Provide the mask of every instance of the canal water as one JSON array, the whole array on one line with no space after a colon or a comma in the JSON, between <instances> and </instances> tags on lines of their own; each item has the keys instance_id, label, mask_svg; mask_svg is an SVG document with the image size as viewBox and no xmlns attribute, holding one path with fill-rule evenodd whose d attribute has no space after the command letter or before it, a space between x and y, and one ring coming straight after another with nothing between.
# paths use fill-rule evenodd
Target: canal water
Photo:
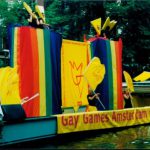
<instances>
[{"instance_id":1,"label":"canal water","mask_svg":"<svg viewBox=\"0 0 150 150\"><path fill-rule=\"evenodd\" d=\"M30 142L13 146L13 147L20 148L31 148L50 149L150 149L150 125L143 125L139 126L125 128L121 128L113 129L101 130L86 132L78 133L63 135L50 139L46 139L34 142Z\"/></svg>"}]
</instances>

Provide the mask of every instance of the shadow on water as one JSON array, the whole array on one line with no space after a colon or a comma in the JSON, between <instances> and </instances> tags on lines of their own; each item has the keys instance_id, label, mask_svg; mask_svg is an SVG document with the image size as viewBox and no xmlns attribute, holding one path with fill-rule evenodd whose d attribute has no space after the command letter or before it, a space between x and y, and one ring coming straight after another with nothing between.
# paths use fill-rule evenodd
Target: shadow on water
<instances>
[{"instance_id":1,"label":"shadow on water","mask_svg":"<svg viewBox=\"0 0 150 150\"><path fill-rule=\"evenodd\" d=\"M9 147L14 148L32 148L51 149L150 149L150 125L142 125L140 126L130 127L113 129L101 130L86 132L68 134L58 135L57 137L44 139L41 140L23 143L18 144L9 146Z\"/></svg>"}]
</instances>

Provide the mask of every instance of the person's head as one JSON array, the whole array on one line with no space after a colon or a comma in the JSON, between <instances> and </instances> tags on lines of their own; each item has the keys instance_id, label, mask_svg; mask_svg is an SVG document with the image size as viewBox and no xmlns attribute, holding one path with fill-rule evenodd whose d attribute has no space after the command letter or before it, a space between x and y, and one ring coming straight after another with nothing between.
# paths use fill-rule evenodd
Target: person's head
<instances>
[{"instance_id":1,"label":"person's head","mask_svg":"<svg viewBox=\"0 0 150 150\"><path fill-rule=\"evenodd\" d=\"M125 89L124 89L123 93L125 94L129 94L130 90L127 88Z\"/></svg>"}]
</instances>

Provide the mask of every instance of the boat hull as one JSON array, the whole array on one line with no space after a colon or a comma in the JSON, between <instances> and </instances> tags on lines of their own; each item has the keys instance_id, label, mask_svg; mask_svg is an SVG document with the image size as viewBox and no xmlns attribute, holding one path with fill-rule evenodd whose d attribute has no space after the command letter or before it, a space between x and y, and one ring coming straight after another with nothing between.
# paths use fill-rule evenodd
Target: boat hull
<instances>
[{"instance_id":1,"label":"boat hull","mask_svg":"<svg viewBox=\"0 0 150 150\"><path fill-rule=\"evenodd\" d=\"M49 137L53 137L56 136L57 132L57 124L56 117L45 117L41 118L33 118L27 119L21 122L12 123L8 123L4 122L2 129L0 141L0 146L2 146L12 144L29 141L45 138Z\"/></svg>"}]
</instances>

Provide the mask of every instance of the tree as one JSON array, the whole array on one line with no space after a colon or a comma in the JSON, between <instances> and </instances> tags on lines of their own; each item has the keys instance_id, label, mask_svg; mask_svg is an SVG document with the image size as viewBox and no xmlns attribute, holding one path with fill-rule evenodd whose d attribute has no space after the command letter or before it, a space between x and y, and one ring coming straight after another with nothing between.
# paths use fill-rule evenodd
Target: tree
<instances>
[{"instance_id":1,"label":"tree","mask_svg":"<svg viewBox=\"0 0 150 150\"><path fill-rule=\"evenodd\" d=\"M6 46L7 32L7 27L11 24L19 24L26 25L27 23L26 19L28 14L27 13L23 7L23 6L22 2L18 1L15 1L11 4L9 3L5 0L1 0L0 5L0 18L3 18L0 20L1 32L1 36L4 40L6 42L2 43L4 44L3 48L9 48Z\"/></svg>"},{"instance_id":2,"label":"tree","mask_svg":"<svg viewBox=\"0 0 150 150\"><path fill-rule=\"evenodd\" d=\"M120 30L120 28L122 32L119 36L123 39L123 46L124 44L123 53L123 64L129 66L130 70L129 71L132 76L134 76L144 70L138 68L143 68L140 66L143 66L150 62L150 50L149 52L150 46L150 38L149 40L150 34L150 30L149 26L150 20L150 14L149 10L150 6L150 2L149 0L141 1L137 1L133 0L131 1L122 1L120 5L119 5L115 2L110 2L110 1L105 3L105 7L107 11L106 15L113 19L117 20L118 22L116 27L116 31ZM133 71L136 65L136 68L134 73Z\"/></svg>"},{"instance_id":3,"label":"tree","mask_svg":"<svg viewBox=\"0 0 150 150\"><path fill-rule=\"evenodd\" d=\"M100 17L104 18L104 14L103 3L102 1L93 1L95 2L89 1L82 1L76 0L68 1L54 0L54 1L50 3L50 4L46 9L46 21L57 31L62 32L63 38L71 39L74 40L78 40L82 41L83 39L83 34L90 34L91 27L90 22L90 21Z\"/></svg>"},{"instance_id":4,"label":"tree","mask_svg":"<svg viewBox=\"0 0 150 150\"><path fill-rule=\"evenodd\" d=\"M50 24L54 30L55 30L62 33L64 39L65 38L74 40L78 40L82 41L83 39L83 34L95 34L95 32L93 28L91 28L91 26L90 21L100 17L104 18L104 14L103 3L102 1L94 1L94 2L86 0L85 1L73 0L69 1L65 0L63 1L59 0L55 0L53 1L46 1L47 7L45 8L46 16L46 22ZM10 24L17 24L26 25L28 24L27 19L29 15L23 7L23 2L21 1L14 1L12 5L10 6L8 2L6 0L2 0L0 4L0 8L4 9L1 9L0 16L3 18L1 24L3 26L2 31L2 37L6 37L6 27ZM34 10L35 5L34 1L26 0L24 1L31 6L30 7Z\"/></svg>"},{"instance_id":5,"label":"tree","mask_svg":"<svg viewBox=\"0 0 150 150\"><path fill-rule=\"evenodd\" d=\"M78 0L52 0L54 1L45 0L46 8L45 6L46 18L46 22L50 24L54 30L61 33L63 37L67 39L74 40L83 41L83 35L85 34L94 36L96 34L95 31L89 22L100 17L102 18L102 24L104 23L105 19L109 16L111 20L117 20L117 24L113 30L111 34L112 36L121 37L123 41L123 66L129 66L133 71L132 67L136 65L140 68L139 65L143 66L150 62L150 38L149 40L150 34L150 30L149 26L150 20L150 11L149 13L150 2L149 0L139 1L132 0L130 1L119 1L122 3L116 3L116 0L112 1L92 1L86 0L82 1ZM23 2L18 0L14 1L11 5L5 0L1 0L0 5L0 13L1 37L6 39L7 32L6 27L10 24L17 24L26 25L28 24L27 19L29 15L23 7ZM35 1L25 0L31 7L34 11ZM3 48L6 48L8 46L4 44ZM141 70L138 71L141 72Z\"/></svg>"}]
</instances>

